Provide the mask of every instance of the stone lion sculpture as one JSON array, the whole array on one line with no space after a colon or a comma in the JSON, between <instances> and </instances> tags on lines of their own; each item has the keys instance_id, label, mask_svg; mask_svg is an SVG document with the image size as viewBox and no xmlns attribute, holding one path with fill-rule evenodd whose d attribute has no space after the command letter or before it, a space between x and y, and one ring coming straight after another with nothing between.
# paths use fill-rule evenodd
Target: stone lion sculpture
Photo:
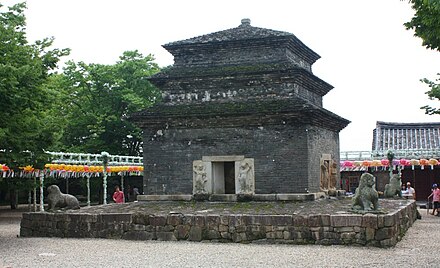
<instances>
[{"instance_id":1,"label":"stone lion sculpture","mask_svg":"<svg viewBox=\"0 0 440 268\"><path fill-rule=\"evenodd\" d=\"M390 183L385 185L384 196L388 198L398 196L398 197L402 197L401 186L402 185L401 178L398 174L393 174L390 179Z\"/></svg>"},{"instance_id":2,"label":"stone lion sculpture","mask_svg":"<svg viewBox=\"0 0 440 268\"><path fill-rule=\"evenodd\" d=\"M359 187L356 189L355 194L352 200L352 206L354 210L366 210L364 211L377 210L378 208L378 192L374 188L375 183L375 179L373 175L369 173L363 173L360 179Z\"/></svg>"},{"instance_id":3,"label":"stone lion sculpture","mask_svg":"<svg viewBox=\"0 0 440 268\"><path fill-rule=\"evenodd\" d=\"M74 196L69 194L64 194L62 193L57 185L52 185L47 188L48 194L47 198L49 207L48 208L49 210L53 210L58 207L58 208L73 209L78 209L80 208L78 199Z\"/></svg>"}]
</instances>

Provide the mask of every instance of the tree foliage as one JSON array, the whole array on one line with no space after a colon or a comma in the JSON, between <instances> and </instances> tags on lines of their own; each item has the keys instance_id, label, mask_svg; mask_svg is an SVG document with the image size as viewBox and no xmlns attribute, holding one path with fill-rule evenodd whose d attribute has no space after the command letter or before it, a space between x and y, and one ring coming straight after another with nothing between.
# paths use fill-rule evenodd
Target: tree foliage
<instances>
[{"instance_id":1,"label":"tree foliage","mask_svg":"<svg viewBox=\"0 0 440 268\"><path fill-rule=\"evenodd\" d=\"M412 7L415 11L414 17L408 22L403 25L409 30L414 30L415 36L420 37L423 41L422 45L430 49L440 51L440 1L436 0L410 0ZM440 77L434 81L425 78L420 80L430 88L426 93L430 100L440 100ZM424 109L426 114L440 114L440 108L431 107L430 105L426 105L420 108ZM438 78L440 76L438 72Z\"/></svg>"},{"instance_id":2,"label":"tree foliage","mask_svg":"<svg viewBox=\"0 0 440 268\"><path fill-rule=\"evenodd\" d=\"M26 20L23 13L26 6L25 2L13 6L4 11L0 3L0 100L1 104L0 115L1 120L0 127L0 162L8 163L10 167L15 168L20 165L37 164L44 156L43 150L51 146L55 139L52 131L53 121L49 115L51 107L50 102L50 95L46 87L47 82L61 57L69 54L69 49L52 49L53 38L46 38L29 45L25 32Z\"/></svg>"},{"instance_id":3,"label":"tree foliage","mask_svg":"<svg viewBox=\"0 0 440 268\"><path fill-rule=\"evenodd\" d=\"M415 34L414 35L421 38L423 41L423 45L430 49L436 50L440 50L440 1L436 0L410 0L412 7L415 11L414 17L408 22L404 24L408 30L410 29L414 30Z\"/></svg>"},{"instance_id":4,"label":"tree foliage","mask_svg":"<svg viewBox=\"0 0 440 268\"><path fill-rule=\"evenodd\" d=\"M146 78L159 71L159 67L154 61L152 55L144 56L137 51L125 51L117 63L113 65L92 64L69 62L64 70L64 76L61 87L65 89L64 100L64 105L61 109L65 119L65 127L62 139L64 150L81 152L98 153L106 151L111 154L134 155L141 155L141 130L125 119L130 114L152 105L159 97L159 91L150 84Z\"/></svg>"}]
</instances>

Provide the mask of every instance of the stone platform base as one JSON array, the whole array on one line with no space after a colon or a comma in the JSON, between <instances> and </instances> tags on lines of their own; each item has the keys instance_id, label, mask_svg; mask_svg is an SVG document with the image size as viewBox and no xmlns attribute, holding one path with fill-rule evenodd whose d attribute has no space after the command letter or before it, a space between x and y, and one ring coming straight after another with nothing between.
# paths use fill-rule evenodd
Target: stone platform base
<instances>
[{"instance_id":1,"label":"stone platform base","mask_svg":"<svg viewBox=\"0 0 440 268\"><path fill-rule=\"evenodd\" d=\"M394 246L403 236L416 219L417 212L416 203L408 200L403 201L395 200L387 203L390 208L386 214L352 214L346 211L336 211L327 213L314 211L307 208L307 213L301 212L295 213L296 209L289 208L297 203L257 203L258 208L269 208L273 205L278 205L285 208L281 215L259 213L255 210L251 213L234 213L240 203L224 205L230 208L228 212L222 212L225 208L219 203L213 203L210 209L199 209L196 203L187 203L187 208L195 207L191 211L181 209L186 204L180 201L165 210L159 211L154 205L160 202L141 202L125 204L113 204L80 209L79 211L58 212L54 213L44 212L23 213L21 224L20 235L24 237L60 237L107 238L137 240L161 240L174 241L179 240L225 242L266 242L300 244L318 244L325 245L338 244L386 247ZM329 208L335 206L322 201L315 207L322 207L325 203ZM251 203L241 203L244 208L255 204ZM299 208L304 207L305 202L300 202Z\"/></svg>"},{"instance_id":2,"label":"stone platform base","mask_svg":"<svg viewBox=\"0 0 440 268\"><path fill-rule=\"evenodd\" d=\"M221 202L253 201L312 201L321 198L325 198L326 193L322 192L316 192L318 193L296 194L258 194L248 195L226 194L214 194L201 196L185 195L138 195L137 198L138 201L180 201L203 200Z\"/></svg>"}]
</instances>

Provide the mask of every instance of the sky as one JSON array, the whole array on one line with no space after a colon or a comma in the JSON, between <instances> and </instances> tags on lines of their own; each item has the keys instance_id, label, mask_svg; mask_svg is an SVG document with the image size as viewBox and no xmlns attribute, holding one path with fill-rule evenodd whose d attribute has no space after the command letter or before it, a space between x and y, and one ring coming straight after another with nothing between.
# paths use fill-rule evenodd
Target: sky
<instances>
[{"instance_id":1,"label":"sky","mask_svg":"<svg viewBox=\"0 0 440 268\"><path fill-rule=\"evenodd\" d=\"M144 55L153 54L158 64L163 67L173 64L173 57L161 45L171 42L236 27L243 18L250 18L252 26L289 32L294 34L305 44L322 57L312 67L313 74L335 87L323 99L324 108L352 122L340 132L340 151L371 151L372 135L377 121L410 123L415 122L438 122L440 117L436 115L426 115L420 107L427 104L436 105L439 101L429 101L425 93L429 88L418 80L425 77L434 80L440 71L440 53L422 47L422 40L413 36L413 32L405 29L403 24L411 19L414 13L407 1L395 0L289 0L227 0L217 1L195 0L123 0L27 0L28 8L26 12L28 41L33 41L53 36L55 40L54 47L72 49L71 55L67 59L89 63L114 64L124 51L137 49ZM7 6L20 1L12 0L0 0L3 5Z\"/></svg>"}]
</instances>

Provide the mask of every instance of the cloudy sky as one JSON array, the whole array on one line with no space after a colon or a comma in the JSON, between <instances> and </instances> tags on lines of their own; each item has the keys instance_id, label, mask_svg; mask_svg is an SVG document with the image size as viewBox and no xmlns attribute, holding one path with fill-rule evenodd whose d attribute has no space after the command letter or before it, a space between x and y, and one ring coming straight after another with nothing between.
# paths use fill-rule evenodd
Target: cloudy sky
<instances>
[{"instance_id":1,"label":"cloudy sky","mask_svg":"<svg viewBox=\"0 0 440 268\"><path fill-rule=\"evenodd\" d=\"M145 54L154 54L158 64L164 67L173 63L173 58L161 45L166 43L235 27L239 25L242 18L250 18L253 26L291 32L322 57L313 66L314 74L335 87L324 99L324 107L352 122L340 134L341 151L371 150L372 133L377 121L394 122L437 122L440 116L427 116L419 107L438 102L430 102L424 93L429 89L418 80L425 77L435 79L440 70L440 53L422 48L420 39L413 37L413 32L405 30L402 24L410 20L414 13L407 1L393 0L340 0L336 1L320 0L263 1L225 0L220 1L192 0L159 0L153 1L132 0L28 0L27 21L28 39L32 41L52 36L56 38L55 47L73 49L69 59L91 63L114 64L123 51L136 49ZM0 0L4 6L20 1L11 0Z\"/></svg>"}]
</instances>

